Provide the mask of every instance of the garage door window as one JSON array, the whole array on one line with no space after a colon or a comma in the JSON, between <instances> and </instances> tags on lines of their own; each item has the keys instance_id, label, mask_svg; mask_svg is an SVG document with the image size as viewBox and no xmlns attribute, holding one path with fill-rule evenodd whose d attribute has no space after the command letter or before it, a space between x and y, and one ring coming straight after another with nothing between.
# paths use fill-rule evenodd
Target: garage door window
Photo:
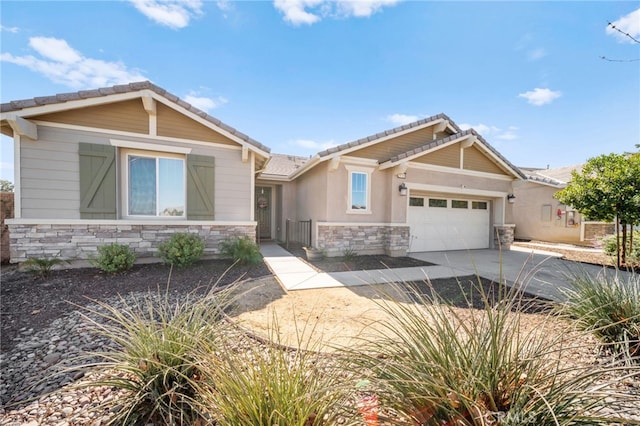
<instances>
[{"instance_id":1,"label":"garage door window","mask_svg":"<svg viewBox=\"0 0 640 426\"><path fill-rule=\"evenodd\" d=\"M461 209L468 209L468 201L464 200L452 200L452 208Z\"/></svg>"},{"instance_id":2,"label":"garage door window","mask_svg":"<svg viewBox=\"0 0 640 426\"><path fill-rule=\"evenodd\" d=\"M487 210L487 202L481 201L473 201L472 204L472 209L479 210Z\"/></svg>"},{"instance_id":3,"label":"garage door window","mask_svg":"<svg viewBox=\"0 0 640 426\"><path fill-rule=\"evenodd\" d=\"M447 200L445 199L440 199L430 198L429 201L429 207L444 208L448 207L447 206Z\"/></svg>"},{"instance_id":4,"label":"garage door window","mask_svg":"<svg viewBox=\"0 0 640 426\"><path fill-rule=\"evenodd\" d=\"M418 207L424 207L424 198L420 197L410 197L409 201L409 205L411 206Z\"/></svg>"}]
</instances>

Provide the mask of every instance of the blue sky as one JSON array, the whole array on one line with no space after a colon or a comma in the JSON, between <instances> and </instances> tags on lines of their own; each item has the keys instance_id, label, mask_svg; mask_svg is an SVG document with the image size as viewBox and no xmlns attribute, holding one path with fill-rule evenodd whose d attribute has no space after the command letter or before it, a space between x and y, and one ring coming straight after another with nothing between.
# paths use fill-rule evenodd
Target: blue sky
<instances>
[{"instance_id":1,"label":"blue sky","mask_svg":"<svg viewBox=\"0 0 640 426\"><path fill-rule=\"evenodd\" d=\"M487 2L366 0L356 1L294 0L258 1L52 1L40 2L3 0L0 4L0 99L4 102L148 79L270 147L274 153L305 155L441 112L464 128L472 126L513 163L520 166L555 167L576 164L603 153L631 151L640 140L640 44L630 38L640 39L640 1L575 2ZM1 178L13 180L12 140L2 136ZM632 37L626 36L606 25L609 21Z\"/></svg>"}]
</instances>

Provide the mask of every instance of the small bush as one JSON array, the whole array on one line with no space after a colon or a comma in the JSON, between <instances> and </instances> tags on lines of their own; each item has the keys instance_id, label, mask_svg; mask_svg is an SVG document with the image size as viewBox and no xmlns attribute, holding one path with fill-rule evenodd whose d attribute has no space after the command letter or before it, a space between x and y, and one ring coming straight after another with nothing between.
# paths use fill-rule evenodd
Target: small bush
<instances>
[{"instance_id":1,"label":"small bush","mask_svg":"<svg viewBox=\"0 0 640 426\"><path fill-rule=\"evenodd\" d=\"M607 347L618 353L626 354L640 358L640 275L629 275L626 279L621 275L603 274L595 278L588 276L576 276L572 278L571 287L564 291L567 301L558 309L572 318L580 329L591 332Z\"/></svg>"},{"instance_id":2,"label":"small bush","mask_svg":"<svg viewBox=\"0 0 640 426\"><path fill-rule=\"evenodd\" d=\"M131 250L128 246L114 243L98 247L98 257L91 262L103 272L114 273L128 270L132 268L136 258L135 254Z\"/></svg>"},{"instance_id":3,"label":"small bush","mask_svg":"<svg viewBox=\"0 0 640 426\"><path fill-rule=\"evenodd\" d=\"M98 302L98 309L86 309L85 318L92 327L92 331L113 341L115 345L103 352L87 354L87 357L97 357L103 361L84 367L97 369L100 378L87 386L107 386L128 391L121 396L93 408L98 414L108 410L115 413L109 424L128 425L171 425L182 426L204 424L208 409L201 404L201 363L198 354L215 352L225 335L226 325L220 313L228 301L227 294L219 293L198 299L185 298L174 302L169 301L166 295L147 294L132 301L122 299L118 305Z\"/></svg>"},{"instance_id":4,"label":"small bush","mask_svg":"<svg viewBox=\"0 0 640 426\"><path fill-rule=\"evenodd\" d=\"M203 239L196 234L188 233L174 233L169 240L159 245L159 254L164 263L181 268L188 267L201 258L204 254L205 243Z\"/></svg>"},{"instance_id":5,"label":"small bush","mask_svg":"<svg viewBox=\"0 0 640 426\"><path fill-rule=\"evenodd\" d=\"M68 261L56 257L52 258L30 258L22 264L26 269L26 271L37 276L42 279L45 279L49 277L54 267L63 263L68 263Z\"/></svg>"},{"instance_id":6,"label":"small bush","mask_svg":"<svg viewBox=\"0 0 640 426\"><path fill-rule=\"evenodd\" d=\"M242 237L240 238L236 238L223 241L220 246L222 255L231 258L240 264L244 264L255 265L261 263L262 257L259 248L255 242L248 237Z\"/></svg>"},{"instance_id":7,"label":"small bush","mask_svg":"<svg viewBox=\"0 0 640 426\"><path fill-rule=\"evenodd\" d=\"M640 264L640 232L633 232L633 239L630 233L627 236L627 264ZM602 239L603 249L604 254L616 257L617 253L616 235L610 235ZM622 236L620 236L620 245L622 245Z\"/></svg>"},{"instance_id":8,"label":"small bush","mask_svg":"<svg viewBox=\"0 0 640 426\"><path fill-rule=\"evenodd\" d=\"M358 251L352 248L345 248L342 253L343 257L343 260L347 262L355 260L355 259L358 255Z\"/></svg>"}]
</instances>

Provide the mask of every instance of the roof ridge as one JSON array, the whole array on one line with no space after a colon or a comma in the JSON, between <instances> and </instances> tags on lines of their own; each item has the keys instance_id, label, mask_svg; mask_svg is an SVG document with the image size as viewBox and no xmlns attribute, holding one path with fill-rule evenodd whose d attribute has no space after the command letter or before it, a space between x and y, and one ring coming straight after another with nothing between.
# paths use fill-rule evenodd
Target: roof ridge
<instances>
[{"instance_id":1,"label":"roof ridge","mask_svg":"<svg viewBox=\"0 0 640 426\"><path fill-rule=\"evenodd\" d=\"M390 129L379 132L378 133L349 142L321 151L317 155L321 157L341 151L345 149L358 146L368 142L374 141L383 137L392 135L431 122L441 119L448 121L451 126L458 132L462 131L445 113L439 113L413 122Z\"/></svg>"},{"instance_id":2,"label":"roof ridge","mask_svg":"<svg viewBox=\"0 0 640 426\"><path fill-rule=\"evenodd\" d=\"M61 104L66 102L94 98L104 97L117 94L134 92L144 90L150 90L187 110L192 113L222 129L255 147L270 154L270 148L236 129L226 124L202 110L194 106L148 80L145 80L95 89L64 93L59 94L12 101L0 104L0 112L2 113L22 110L23 109L55 104Z\"/></svg>"}]
</instances>

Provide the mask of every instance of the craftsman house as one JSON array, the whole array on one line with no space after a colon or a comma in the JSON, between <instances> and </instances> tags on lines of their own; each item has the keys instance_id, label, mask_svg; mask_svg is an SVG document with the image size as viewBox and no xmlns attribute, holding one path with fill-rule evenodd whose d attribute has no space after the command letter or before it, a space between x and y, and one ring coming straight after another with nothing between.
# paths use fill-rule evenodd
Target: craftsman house
<instances>
[{"instance_id":1,"label":"craftsman house","mask_svg":"<svg viewBox=\"0 0 640 426\"><path fill-rule=\"evenodd\" d=\"M31 257L89 258L100 245L112 242L128 243L140 257L153 256L159 243L172 233L182 231L198 233L206 240L208 254L217 254L221 240L237 236L284 241L287 221L312 221L310 243L332 257L350 249L362 254L385 253L396 256L410 252L498 247L513 240L512 212L513 184L525 176L472 129L463 131L443 113L321 152L310 158L273 154L265 146L147 81L107 88L11 102L1 105L0 123L2 133L13 138L15 154L15 218L7 221L10 230L12 262L19 262Z\"/></svg>"}]
</instances>

